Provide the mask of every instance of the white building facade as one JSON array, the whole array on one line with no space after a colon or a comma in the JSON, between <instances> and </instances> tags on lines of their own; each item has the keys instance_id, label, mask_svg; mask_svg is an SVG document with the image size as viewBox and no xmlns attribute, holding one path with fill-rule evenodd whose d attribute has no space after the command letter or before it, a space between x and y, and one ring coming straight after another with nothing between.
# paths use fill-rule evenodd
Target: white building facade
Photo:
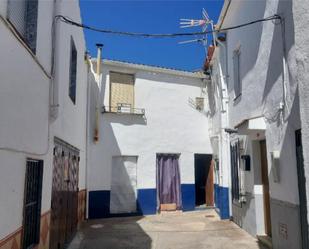
<instances>
[{"instance_id":1,"label":"white building facade","mask_svg":"<svg viewBox=\"0 0 309 249\"><path fill-rule=\"evenodd\" d=\"M217 152L219 160L218 184L227 182L229 187L229 216L240 226L254 236L259 235L268 237L272 242L273 248L308 248L308 225L307 220L304 172L300 129L302 128L299 109L299 92L297 82L297 71L294 26L294 21L295 16L292 1L230 1L226 0L217 25L217 29L226 28L276 15L280 15L282 19L257 23L218 34L215 51L209 67L212 80L208 87L211 121L211 134L213 150Z\"/></svg>"},{"instance_id":2,"label":"white building facade","mask_svg":"<svg viewBox=\"0 0 309 249\"><path fill-rule=\"evenodd\" d=\"M210 156L208 163L210 165L212 152L207 129L208 123L203 106L197 106L196 98L204 102L205 88L205 80L203 74L115 61L103 60L99 84L93 82L90 92L89 117L89 133L87 187L89 193L88 204L88 212L89 218L107 217L113 215L136 213L141 214L155 214L159 209L158 183L159 179L156 162L161 154L176 157L179 168L180 189L176 190L182 200L179 209L184 210L192 210L196 207L195 192L195 155L202 154ZM98 115L96 119L94 112Z\"/></svg>"},{"instance_id":3,"label":"white building facade","mask_svg":"<svg viewBox=\"0 0 309 249\"><path fill-rule=\"evenodd\" d=\"M0 186L0 248L27 248L32 245L41 248L57 248L66 242L76 227L78 221L84 218L83 210L85 210L85 199L86 143L87 65L84 60L85 46L83 31L60 22L55 16L60 15L69 16L77 21L81 20L78 1L43 1L3 0L0 4L0 53L3 60L0 67L1 78L0 91L0 111L1 115L0 128L0 157L1 163ZM60 228L59 221L61 212L66 220L72 223L72 230ZM62 193L68 193L74 191L71 199L64 199ZM61 201L69 206L70 210L63 213L67 209L60 205Z\"/></svg>"}]
</instances>

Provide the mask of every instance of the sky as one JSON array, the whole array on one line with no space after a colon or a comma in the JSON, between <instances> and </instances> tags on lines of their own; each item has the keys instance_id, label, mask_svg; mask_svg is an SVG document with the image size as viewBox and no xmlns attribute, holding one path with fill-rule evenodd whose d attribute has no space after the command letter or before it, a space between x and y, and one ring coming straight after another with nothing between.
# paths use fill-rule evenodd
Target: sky
<instances>
[{"instance_id":1,"label":"sky","mask_svg":"<svg viewBox=\"0 0 309 249\"><path fill-rule=\"evenodd\" d=\"M202 8L206 9L211 19L216 23L223 4L223 0L185 1L150 1L146 0L142 1L130 1L80 0L82 23L99 28L121 31L152 33L201 32L201 27L181 29L179 26L179 18L200 19L202 15ZM87 48L92 57L96 57L96 43L104 43L103 58L165 67L193 71L201 69L206 56L205 49L202 44L197 42L186 44L178 44L182 41L195 39L191 37L166 38L162 39L156 38L140 38L106 34L85 30Z\"/></svg>"}]
</instances>

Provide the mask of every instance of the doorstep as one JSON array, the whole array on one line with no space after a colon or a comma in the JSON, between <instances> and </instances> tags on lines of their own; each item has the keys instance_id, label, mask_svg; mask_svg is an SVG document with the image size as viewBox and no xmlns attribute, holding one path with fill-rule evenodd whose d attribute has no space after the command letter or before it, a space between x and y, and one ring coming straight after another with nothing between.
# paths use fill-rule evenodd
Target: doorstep
<instances>
[{"instance_id":1,"label":"doorstep","mask_svg":"<svg viewBox=\"0 0 309 249\"><path fill-rule=\"evenodd\" d=\"M266 235L256 235L257 238L260 243L265 246L269 249L272 249L273 248L272 244L272 240L271 237L270 237Z\"/></svg>"}]
</instances>

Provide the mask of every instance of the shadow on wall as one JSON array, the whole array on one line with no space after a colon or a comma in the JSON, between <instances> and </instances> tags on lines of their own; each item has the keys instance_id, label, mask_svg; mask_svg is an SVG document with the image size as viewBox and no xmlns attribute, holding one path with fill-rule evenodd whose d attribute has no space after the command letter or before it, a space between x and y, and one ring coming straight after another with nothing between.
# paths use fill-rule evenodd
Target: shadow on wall
<instances>
[{"instance_id":1,"label":"shadow on wall","mask_svg":"<svg viewBox=\"0 0 309 249\"><path fill-rule=\"evenodd\" d=\"M133 158L138 159L136 156L122 156L120 149L114 134L111 122L107 122L101 128L100 139L97 145L92 146L93 155L96 155L96 160L92 161L92 165L97 164L96 167L100 167L104 169L98 171L101 173L96 172L92 177L104 181L100 190L92 191L89 192L89 220L83 226L79 233L83 240L77 242L75 247L73 242L69 249L83 249L87 248L91 249L112 248L141 248L150 249L152 245L152 240L139 224L139 221L143 216L136 216L144 213L140 208L140 204L138 200L137 178L136 169L137 165ZM115 114L109 114L115 122L121 117ZM125 219L119 217L132 216ZM104 117L101 114L101 122ZM116 217L112 219L108 219L108 217ZM96 176L98 174L102 175Z\"/></svg>"},{"instance_id":2,"label":"shadow on wall","mask_svg":"<svg viewBox=\"0 0 309 249\"><path fill-rule=\"evenodd\" d=\"M120 113L122 114L110 113L104 113L103 115L103 119L107 119L110 124L113 123L121 124L126 126L139 125L147 125L147 120L146 115L126 114Z\"/></svg>"},{"instance_id":3,"label":"shadow on wall","mask_svg":"<svg viewBox=\"0 0 309 249\"><path fill-rule=\"evenodd\" d=\"M283 81L289 82L290 87L293 87L294 82L292 78L293 76L292 68L290 67L292 63L289 63L288 65L286 74L284 74L284 68L283 59L288 60L288 55L295 42L294 37L294 25L292 9L292 1L288 1L280 0L278 4L277 13L284 18L282 25L278 24L274 26L274 30L272 38L272 42L270 50L270 55L268 63L268 68L267 73L266 82L263 94L263 102L266 103L269 95L276 83L279 81L281 87ZM276 101L281 101L283 93L281 88L280 93L277 95L281 98ZM278 119L278 115L274 115L274 121ZM288 74L290 78L285 78ZM289 88L286 89L289 91ZM293 100L290 101L293 103ZM273 108L273 105L270 107Z\"/></svg>"}]
</instances>

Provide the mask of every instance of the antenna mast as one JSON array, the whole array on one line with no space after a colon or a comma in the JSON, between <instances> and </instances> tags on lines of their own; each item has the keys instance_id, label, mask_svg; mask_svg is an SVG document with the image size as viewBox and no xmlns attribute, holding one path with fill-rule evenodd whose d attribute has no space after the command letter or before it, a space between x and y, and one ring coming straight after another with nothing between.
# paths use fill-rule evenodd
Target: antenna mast
<instances>
[{"instance_id":1,"label":"antenna mast","mask_svg":"<svg viewBox=\"0 0 309 249\"><path fill-rule=\"evenodd\" d=\"M206 10L203 7L202 14L202 19L197 20L193 19L180 19L180 28L188 28L201 26L203 32L206 32L210 27L210 31L212 31L212 36L214 41L215 39L215 34L214 29L213 20L211 20ZM180 44L184 44L196 42L202 42L203 45L206 51L208 43L208 34L205 33L201 38L197 38L197 39L182 41L178 43Z\"/></svg>"}]
</instances>

